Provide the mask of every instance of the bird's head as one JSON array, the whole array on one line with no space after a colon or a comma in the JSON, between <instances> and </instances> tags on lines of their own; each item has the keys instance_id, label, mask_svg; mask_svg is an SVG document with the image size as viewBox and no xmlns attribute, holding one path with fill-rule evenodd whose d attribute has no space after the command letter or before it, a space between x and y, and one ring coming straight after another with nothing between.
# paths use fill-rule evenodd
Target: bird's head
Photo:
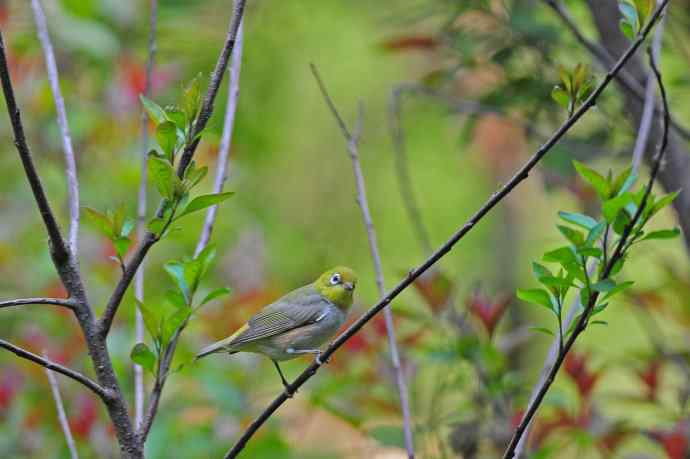
<instances>
[{"instance_id":1,"label":"bird's head","mask_svg":"<svg viewBox=\"0 0 690 459\"><path fill-rule=\"evenodd\" d=\"M357 277L352 269L345 267L339 266L325 272L315 281L314 286L320 294L339 307L343 309L349 308L352 304L354 290L357 282Z\"/></svg>"}]
</instances>

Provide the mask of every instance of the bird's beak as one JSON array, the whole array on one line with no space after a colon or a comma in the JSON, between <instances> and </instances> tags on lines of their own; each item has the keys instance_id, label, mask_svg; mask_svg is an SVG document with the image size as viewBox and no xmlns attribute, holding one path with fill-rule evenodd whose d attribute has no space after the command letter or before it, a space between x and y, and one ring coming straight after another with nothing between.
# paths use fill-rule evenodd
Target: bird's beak
<instances>
[{"instance_id":1,"label":"bird's beak","mask_svg":"<svg viewBox=\"0 0 690 459\"><path fill-rule=\"evenodd\" d=\"M347 282L345 283L344 284L344 288L348 291L353 291L355 287L355 285L353 283Z\"/></svg>"}]
</instances>

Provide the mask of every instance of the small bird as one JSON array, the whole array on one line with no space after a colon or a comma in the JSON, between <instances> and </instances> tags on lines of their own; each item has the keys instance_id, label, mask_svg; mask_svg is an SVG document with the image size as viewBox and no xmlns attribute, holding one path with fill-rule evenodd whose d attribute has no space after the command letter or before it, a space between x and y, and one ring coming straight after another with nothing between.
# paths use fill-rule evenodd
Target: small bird
<instances>
[{"instance_id":1,"label":"small bird","mask_svg":"<svg viewBox=\"0 0 690 459\"><path fill-rule=\"evenodd\" d=\"M230 354L241 352L249 352L263 354L272 360L286 389L290 388L277 361L291 360L302 354L315 354L317 363L321 364L319 347L332 337L345 321L347 313L353 302L353 295L358 276L350 268L339 266L324 272L312 283L292 291L276 301L266 306L229 337L205 347L197 354L196 360L214 353L226 352Z\"/></svg>"}]
</instances>

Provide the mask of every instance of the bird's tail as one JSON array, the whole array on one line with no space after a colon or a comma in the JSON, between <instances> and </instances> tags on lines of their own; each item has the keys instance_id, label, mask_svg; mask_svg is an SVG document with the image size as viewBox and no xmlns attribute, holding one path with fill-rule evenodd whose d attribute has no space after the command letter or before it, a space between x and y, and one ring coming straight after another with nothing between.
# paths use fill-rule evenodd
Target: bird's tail
<instances>
[{"instance_id":1,"label":"bird's tail","mask_svg":"<svg viewBox=\"0 0 690 459\"><path fill-rule=\"evenodd\" d=\"M220 352L226 352L232 354L236 353L237 351L233 349L232 343L239 334L246 330L247 326L245 325L238 330L232 335L224 339L211 344L201 349L195 358L195 361L200 359L208 355Z\"/></svg>"}]
</instances>

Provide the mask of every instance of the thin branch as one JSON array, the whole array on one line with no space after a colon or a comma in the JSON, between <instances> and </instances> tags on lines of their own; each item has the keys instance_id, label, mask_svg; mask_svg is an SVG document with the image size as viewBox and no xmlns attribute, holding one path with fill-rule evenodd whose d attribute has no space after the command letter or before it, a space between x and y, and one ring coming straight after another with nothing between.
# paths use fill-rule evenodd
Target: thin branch
<instances>
[{"instance_id":1,"label":"thin branch","mask_svg":"<svg viewBox=\"0 0 690 459\"><path fill-rule=\"evenodd\" d=\"M563 23L571 32L579 43L585 47L604 67L609 67L615 62L614 58L608 53L606 49L600 46L596 43L586 38L564 5L558 0L543 0L547 5L553 9L556 14ZM618 82L641 102L645 101L647 97L647 91L638 81L633 74L624 69L617 76ZM686 140L690 140L690 130L682 125L671 115L671 124L676 132ZM654 111L658 114L663 114L663 108L654 103Z\"/></svg>"},{"instance_id":2,"label":"thin branch","mask_svg":"<svg viewBox=\"0 0 690 459\"><path fill-rule=\"evenodd\" d=\"M231 65L229 69L230 75L228 86L228 96L222 136L218 154L214 187L214 193L222 192L226 179L233 129L239 94L239 85L243 43L243 26L241 22L237 35L236 45L233 51ZM172 362L181 334L188 322L184 322L172 337L162 359L154 386L151 392L150 399L143 422L139 428L138 434L141 442L145 442L158 410L162 392L168 377ZM217 214L217 206L212 206L207 212L206 217L195 252L195 258L206 247L210 239Z\"/></svg>"},{"instance_id":3,"label":"thin branch","mask_svg":"<svg viewBox=\"0 0 690 459\"><path fill-rule=\"evenodd\" d=\"M659 151L654 161L653 169L642 199L638 208L630 222L626 227L611 257L602 274L601 279L608 279L614 266L624 256L627 241L634 227L639 220L644 210L662 161L668 142L668 135L670 120L666 93L662 78L657 67L654 55L650 48L649 53L650 65L655 75L660 92L664 111L663 136ZM515 455L515 449L553 382L566 356L579 336L586 328L590 314L598 300L599 292L593 292L575 327L554 364L546 379L539 387L536 398L530 403L504 454L502 459L512 459ZM655 16L651 21L650 25L654 22L659 13L670 0L664 0L657 10Z\"/></svg>"},{"instance_id":4,"label":"thin branch","mask_svg":"<svg viewBox=\"0 0 690 459\"><path fill-rule=\"evenodd\" d=\"M412 183L409 171L404 133L402 123L402 88L397 88L392 92L389 104L389 125L395 156L396 173L401 195L410 220L415 231L420 244L425 253L431 253L433 249L428 230L423 221Z\"/></svg>"},{"instance_id":5,"label":"thin branch","mask_svg":"<svg viewBox=\"0 0 690 459\"><path fill-rule=\"evenodd\" d=\"M361 103L355 129L351 134L329 94L325 85L315 65L311 64L311 69L327 105L339 125L347 143L347 148L352 164L355 180L357 196L357 201L361 210L375 271L377 288L382 299L385 295L385 288L383 271L380 253L378 247L376 233L367 200L365 182L359 158L359 144L361 136L362 121L363 117ZM392 366L394 371L402 410L405 447L409 459L415 458L414 450L411 418L408 392L403 369L401 365L391 307L385 307L384 312L385 325L388 338Z\"/></svg>"},{"instance_id":6,"label":"thin branch","mask_svg":"<svg viewBox=\"0 0 690 459\"><path fill-rule=\"evenodd\" d=\"M455 245L500 202L528 177L529 173L539 162L580 119L586 113L593 107L598 98L624 66L632 57L646 38L661 12L669 0L664 0L663 5L656 10L641 33L605 76L601 82L578 110L559 127L550 139L539 148L534 154L515 174L507 183L493 194L458 231L420 265L414 269L383 298L356 321L331 344L321 355L321 361L325 361L379 312L445 255L452 250ZM321 366L317 361L308 366L289 387L272 401L270 405L254 420L226 455L225 459L235 458L259 429L290 396L318 372Z\"/></svg>"},{"instance_id":7,"label":"thin branch","mask_svg":"<svg viewBox=\"0 0 690 459\"><path fill-rule=\"evenodd\" d=\"M79 194L79 184L77 176L77 167L63 98L60 87L59 76L53 49L48 30L45 14L39 0L31 0L32 7L39 39L43 50L49 81L55 104L58 123L61 133L66 166L70 215L70 222L68 239L70 248L75 259L78 257L78 239L80 215Z\"/></svg>"},{"instance_id":8,"label":"thin branch","mask_svg":"<svg viewBox=\"0 0 690 459\"><path fill-rule=\"evenodd\" d=\"M0 32L0 78L11 123L15 140L14 142L19 154L24 169L42 218L50 239L51 253L57 264L64 264L69 258L69 250L63 238L58 224L52 211L32 158L26 139L21 119L20 111L17 105L12 84L5 50L5 46L1 30Z\"/></svg>"},{"instance_id":9,"label":"thin branch","mask_svg":"<svg viewBox=\"0 0 690 459\"><path fill-rule=\"evenodd\" d=\"M146 234L147 188L148 183L147 170L148 146L149 142L148 135L149 118L146 110L142 109L141 118L141 129L142 143L140 172L141 176L138 195L137 214L137 240L143 240ZM151 99L152 89L152 77L156 51L157 10L158 4L157 0L150 0L149 34L148 41L148 55L146 67L144 95ZM143 420L144 406L144 377L143 368L135 362L134 366L135 418L134 422L135 428L139 428ZM135 274L135 297L138 302L144 302L145 269L142 260L142 264ZM135 342L140 343L144 342L145 336L143 317L137 302L135 308Z\"/></svg>"},{"instance_id":10,"label":"thin branch","mask_svg":"<svg viewBox=\"0 0 690 459\"><path fill-rule=\"evenodd\" d=\"M651 130L656 104L656 99L655 95L657 87L656 79L653 70L650 69L648 73L645 91L643 110L633 153L633 160L632 165L633 169L633 173L638 173L647 146L648 140ZM664 15L660 20L655 33L652 44L652 51L657 61L660 56L665 23L667 15Z\"/></svg>"},{"instance_id":11,"label":"thin branch","mask_svg":"<svg viewBox=\"0 0 690 459\"><path fill-rule=\"evenodd\" d=\"M19 357L29 360L48 369L62 374L80 383L92 391L101 398L104 402L109 403L112 397L110 392L89 378L75 371L37 355L4 340L0 339L0 347L8 350Z\"/></svg>"},{"instance_id":12,"label":"thin branch","mask_svg":"<svg viewBox=\"0 0 690 459\"><path fill-rule=\"evenodd\" d=\"M58 382L54 374L50 369L46 368L45 371L48 378L56 408L59 422L63 431L68 448L72 459L78 459L79 457L76 446L65 411L64 406L60 392ZM44 358L45 357L45 350L44 353Z\"/></svg>"},{"instance_id":13,"label":"thin branch","mask_svg":"<svg viewBox=\"0 0 690 459\"><path fill-rule=\"evenodd\" d=\"M195 125L193 138L197 137L183 152L177 171L181 178L192 159L200 140L198 134L204 130L213 109L213 103L218 92L218 88L228 64L229 57L235 45L237 33L242 17L246 0L236 0L232 18L226 40L213 73L205 99ZM109 333L113 321L124 295L139 267L150 249L159 240L155 234L147 232L132 256L120 280L114 290L99 321L98 327L100 335L104 337Z\"/></svg>"},{"instance_id":14,"label":"thin branch","mask_svg":"<svg viewBox=\"0 0 690 459\"><path fill-rule=\"evenodd\" d=\"M73 309L76 307L77 303L70 299L48 298L25 298L21 299L16 299L12 300L0 301L0 308L12 307L16 306L25 305L55 305L64 307L69 309Z\"/></svg>"}]
</instances>

